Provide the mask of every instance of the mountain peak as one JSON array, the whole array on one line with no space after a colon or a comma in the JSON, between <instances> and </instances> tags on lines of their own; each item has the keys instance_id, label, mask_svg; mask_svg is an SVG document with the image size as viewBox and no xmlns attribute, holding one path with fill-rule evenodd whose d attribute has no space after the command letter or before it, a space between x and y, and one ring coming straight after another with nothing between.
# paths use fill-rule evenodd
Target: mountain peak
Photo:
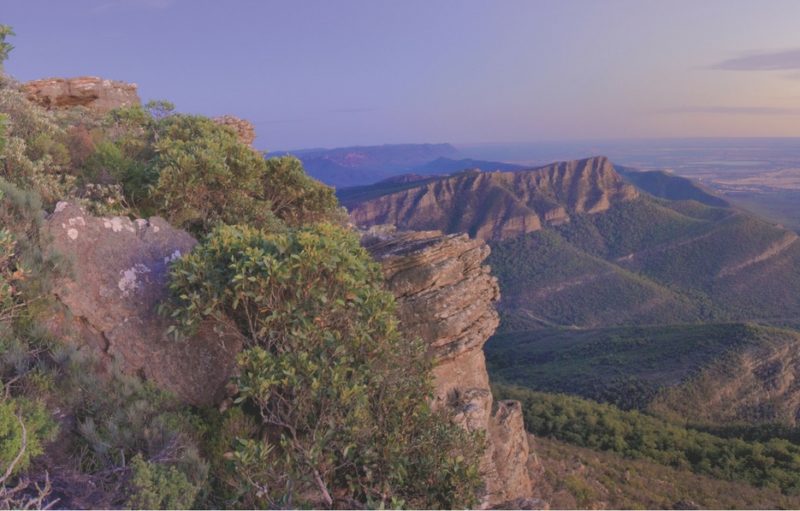
<instances>
[{"instance_id":1,"label":"mountain peak","mask_svg":"<svg viewBox=\"0 0 800 511\"><path fill-rule=\"evenodd\" d=\"M367 194L360 188L358 197L370 197L364 200L342 193L341 199L351 212L351 217L357 225L393 224L403 229L430 230L442 230L446 232L467 232L472 236L483 240L501 239L538 230L544 225L569 222L571 214L604 212L614 203L633 199L639 195L634 187L623 180L606 156L597 156L584 159L555 163L531 169L517 171L465 172L408 184L400 189L378 184Z\"/></svg>"}]
</instances>

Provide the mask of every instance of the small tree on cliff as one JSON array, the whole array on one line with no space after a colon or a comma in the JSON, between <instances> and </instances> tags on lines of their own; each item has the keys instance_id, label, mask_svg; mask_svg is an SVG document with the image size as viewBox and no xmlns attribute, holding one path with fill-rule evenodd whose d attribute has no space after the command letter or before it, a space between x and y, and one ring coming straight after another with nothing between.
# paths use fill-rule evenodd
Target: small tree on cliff
<instances>
[{"instance_id":1,"label":"small tree on cliff","mask_svg":"<svg viewBox=\"0 0 800 511\"><path fill-rule=\"evenodd\" d=\"M401 338L396 326L393 297L382 286L379 268L360 246L355 235L334 225L324 224L274 235L248 227L223 227L216 230L189 255L176 263L172 270L173 316L189 329L204 318L231 318L248 346L240 356L237 404L222 430L238 431L237 438L223 438L233 470L233 482L233 495L246 507L342 506L346 507L404 505L419 508L452 508L473 505L478 484L477 461L482 443L429 407L430 367L420 342Z\"/></svg>"},{"instance_id":2,"label":"small tree on cliff","mask_svg":"<svg viewBox=\"0 0 800 511\"><path fill-rule=\"evenodd\" d=\"M11 36L14 36L15 34L10 26L6 25L0 24L0 74L4 73L3 72L3 66L14 46L7 42L6 39Z\"/></svg>"}]
</instances>

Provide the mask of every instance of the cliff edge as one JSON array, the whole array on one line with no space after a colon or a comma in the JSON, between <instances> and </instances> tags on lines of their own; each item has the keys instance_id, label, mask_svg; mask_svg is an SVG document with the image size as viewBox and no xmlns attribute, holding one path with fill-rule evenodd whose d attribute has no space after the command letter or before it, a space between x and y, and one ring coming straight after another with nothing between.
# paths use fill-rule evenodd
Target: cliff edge
<instances>
[{"instance_id":1,"label":"cliff edge","mask_svg":"<svg viewBox=\"0 0 800 511\"><path fill-rule=\"evenodd\" d=\"M532 484L529 474L529 450L520 404L515 401L493 402L482 347L498 326L499 318L493 304L500 298L496 279L490 275L490 268L482 263L491 251L484 241L470 239L465 235L443 235L438 231L418 232L373 231L363 237L362 243L382 266L387 286L396 296L401 327L408 335L419 336L430 345L429 353L435 358L434 379L434 406L452 408L459 424L471 431L484 431L488 446L480 467L487 487L481 501L484 507L518 507L532 495Z\"/></svg>"}]
</instances>

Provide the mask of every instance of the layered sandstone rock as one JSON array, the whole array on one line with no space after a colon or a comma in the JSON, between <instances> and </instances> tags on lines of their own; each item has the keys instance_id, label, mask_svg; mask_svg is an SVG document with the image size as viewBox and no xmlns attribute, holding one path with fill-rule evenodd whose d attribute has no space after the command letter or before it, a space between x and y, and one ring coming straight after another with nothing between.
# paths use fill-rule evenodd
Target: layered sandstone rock
<instances>
[{"instance_id":1,"label":"layered sandstone rock","mask_svg":"<svg viewBox=\"0 0 800 511\"><path fill-rule=\"evenodd\" d=\"M353 223L363 227L390 223L401 229L420 230L434 229L449 232L465 232L478 239L495 240L512 237L541 229L543 225L568 222L572 215L597 213L607 210L612 204L633 199L638 196L636 189L622 179L606 157L595 157L582 160L556 163L535 169L510 172L487 172L469 171L421 182L397 191L395 187L382 195L377 187L368 200L344 198L343 203L349 210Z\"/></svg>"},{"instance_id":2,"label":"layered sandstone rock","mask_svg":"<svg viewBox=\"0 0 800 511\"><path fill-rule=\"evenodd\" d=\"M499 289L495 278L490 275L489 267L482 264L489 254L489 248L483 241L470 239L465 235L443 235L439 232L400 232L373 230L363 237L363 244L382 265L388 287L396 295L402 328L410 335L419 336L429 344L431 354L436 360L434 375L435 406L452 408L459 423L471 431L485 431L488 443L481 468L486 484L486 493L483 498L483 506L513 506L514 502L531 497L532 487L528 471L528 444L519 403L511 401L498 402L495 413L482 347L500 322L493 304L499 297Z\"/></svg>"},{"instance_id":3,"label":"layered sandstone rock","mask_svg":"<svg viewBox=\"0 0 800 511\"><path fill-rule=\"evenodd\" d=\"M221 125L229 127L233 129L240 141L245 144L252 147L256 137L255 129L252 123L246 120L230 115L225 115L213 118L215 122Z\"/></svg>"},{"instance_id":4,"label":"layered sandstone rock","mask_svg":"<svg viewBox=\"0 0 800 511\"><path fill-rule=\"evenodd\" d=\"M137 85L119 81L115 81L90 76L73 78L53 78L30 81L22 84L22 90L30 101L38 104L47 109L66 109L78 106L83 106L99 113L105 113L115 108L139 105L140 101L137 91Z\"/></svg>"},{"instance_id":5,"label":"layered sandstone rock","mask_svg":"<svg viewBox=\"0 0 800 511\"><path fill-rule=\"evenodd\" d=\"M77 205L62 202L48 219L45 226L54 250L66 259L70 276L56 286L56 296L64 310L54 320L51 327L79 348L92 350L109 369L114 366L129 374L138 374L173 392L187 402L198 405L215 403L224 396L224 386L235 367L235 356L241 348L241 342L233 330L203 324L193 338L178 341L166 335L169 323L156 309L167 293L168 267L171 261L190 251L196 242L188 233L174 228L161 218L130 220L124 217L103 218L93 217Z\"/></svg>"}]
</instances>

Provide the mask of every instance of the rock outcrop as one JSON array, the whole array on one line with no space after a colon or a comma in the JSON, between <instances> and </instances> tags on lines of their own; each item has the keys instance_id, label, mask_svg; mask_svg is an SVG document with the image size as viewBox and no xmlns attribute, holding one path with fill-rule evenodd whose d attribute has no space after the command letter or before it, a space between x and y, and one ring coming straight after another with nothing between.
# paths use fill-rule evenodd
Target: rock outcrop
<instances>
[{"instance_id":1,"label":"rock outcrop","mask_svg":"<svg viewBox=\"0 0 800 511\"><path fill-rule=\"evenodd\" d=\"M235 356L241 348L241 342L233 330L203 324L191 339L176 340L165 335L170 324L156 309L166 295L169 263L192 249L196 242L188 233L174 228L161 218L131 220L123 217L104 218L93 217L77 205L60 202L44 226L52 242L52 248L66 259L70 276L56 286L56 296L64 310L56 316L50 327L80 348L92 350L108 369L114 366L126 373L140 375L171 391L189 403L200 405L215 403L224 397L224 386L235 367Z\"/></svg>"},{"instance_id":2,"label":"rock outcrop","mask_svg":"<svg viewBox=\"0 0 800 511\"><path fill-rule=\"evenodd\" d=\"M255 129L252 123L246 120L230 115L217 116L212 120L221 125L229 127L233 129L240 141L245 144L252 147L256 137Z\"/></svg>"},{"instance_id":3,"label":"rock outcrop","mask_svg":"<svg viewBox=\"0 0 800 511\"><path fill-rule=\"evenodd\" d=\"M194 405L218 404L225 396L225 385L235 370L235 359L243 344L234 329L203 324L191 339L175 340L167 335L169 320L158 313L158 305L166 297L169 263L192 249L196 239L159 218L131 220L123 217L93 217L76 204L60 202L45 224L46 235L51 241L52 249L63 256L70 274L55 286L59 310L49 325L55 335L95 354L109 371L113 368L144 377ZM465 235L443 235L438 232L388 232L381 234L375 232L362 240L369 251L382 265L388 286L397 297L402 328L409 334L425 339L436 362L434 370L434 406L451 408L458 423L469 430L486 432L487 449L480 465L487 487L482 499L483 507L514 507L532 495L528 444L519 403L512 401L493 402L482 347L500 322L493 304L500 297L497 282L483 263L490 249L483 241L470 239Z\"/></svg>"},{"instance_id":4,"label":"rock outcrop","mask_svg":"<svg viewBox=\"0 0 800 511\"><path fill-rule=\"evenodd\" d=\"M115 81L88 76L73 78L52 78L30 81L22 84L22 90L29 100L47 109L66 109L78 106L82 106L99 113L105 113L115 108L138 105L140 101L137 91L137 85L119 81Z\"/></svg>"},{"instance_id":5,"label":"rock outcrop","mask_svg":"<svg viewBox=\"0 0 800 511\"><path fill-rule=\"evenodd\" d=\"M465 232L478 239L497 240L516 236L541 229L543 225L568 222L571 215L585 213L591 214L605 211L614 203L635 199L639 195L634 187L624 181L605 156L557 163L534 169L510 172L491 172L467 171L450 176L428 180L399 189L378 184L364 190L361 196L369 199L342 200L355 224L362 227L384 224L394 225L401 229L418 230L439 230L450 233Z\"/></svg>"},{"instance_id":6,"label":"rock outcrop","mask_svg":"<svg viewBox=\"0 0 800 511\"><path fill-rule=\"evenodd\" d=\"M481 467L486 484L486 492L482 500L484 507L513 506L514 502L532 496L532 486L528 472L528 444L519 402L509 401L498 402L495 413L482 347L498 326L499 319L493 303L499 299L499 286L483 262L489 253L489 248L483 241L470 239L465 235L443 235L439 232L400 232L372 230L363 237L363 244L382 265L388 288L397 296L399 317L403 329L408 335L419 336L430 345L430 354L435 358L434 379L435 406L452 408L459 423L469 430L486 432L487 448Z\"/></svg>"}]
</instances>

